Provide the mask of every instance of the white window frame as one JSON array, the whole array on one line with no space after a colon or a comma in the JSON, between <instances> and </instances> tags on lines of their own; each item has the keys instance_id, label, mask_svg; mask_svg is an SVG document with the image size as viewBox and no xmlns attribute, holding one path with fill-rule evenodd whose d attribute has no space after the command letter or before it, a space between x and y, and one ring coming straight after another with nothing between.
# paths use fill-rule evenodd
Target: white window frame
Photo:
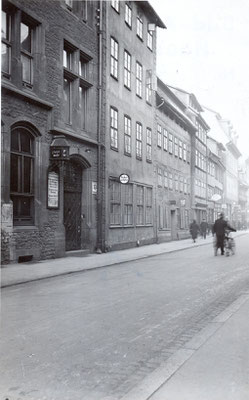
<instances>
[{"instance_id":1,"label":"white window frame","mask_svg":"<svg viewBox=\"0 0 249 400\"><path fill-rule=\"evenodd\" d=\"M118 72L119 54L119 44L114 37L111 37L111 44L110 63L110 75L116 79L118 79Z\"/></svg>"}]
</instances>

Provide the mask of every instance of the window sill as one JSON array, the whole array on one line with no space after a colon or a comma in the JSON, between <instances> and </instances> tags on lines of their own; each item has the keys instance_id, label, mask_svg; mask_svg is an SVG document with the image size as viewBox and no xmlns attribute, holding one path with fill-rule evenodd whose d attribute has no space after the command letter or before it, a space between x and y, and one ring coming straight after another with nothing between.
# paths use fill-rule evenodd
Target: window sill
<instances>
[{"instance_id":1,"label":"window sill","mask_svg":"<svg viewBox=\"0 0 249 400\"><path fill-rule=\"evenodd\" d=\"M142 99L142 95L141 97L140 95L136 93L136 97L139 97L137 98Z\"/></svg>"},{"instance_id":2,"label":"window sill","mask_svg":"<svg viewBox=\"0 0 249 400\"><path fill-rule=\"evenodd\" d=\"M118 82L118 77L116 77L112 74L109 75L114 79L114 80Z\"/></svg>"},{"instance_id":3,"label":"window sill","mask_svg":"<svg viewBox=\"0 0 249 400\"><path fill-rule=\"evenodd\" d=\"M124 86L127 90L131 92L131 88L130 88L126 85L124 83Z\"/></svg>"},{"instance_id":4,"label":"window sill","mask_svg":"<svg viewBox=\"0 0 249 400\"><path fill-rule=\"evenodd\" d=\"M31 230L35 231L33 230L37 231L39 230L37 226L33 225L14 225L13 228L14 232L23 231L30 230L31 232Z\"/></svg>"},{"instance_id":5,"label":"window sill","mask_svg":"<svg viewBox=\"0 0 249 400\"><path fill-rule=\"evenodd\" d=\"M118 152L119 151L118 148L111 146L110 145L111 150Z\"/></svg>"},{"instance_id":6,"label":"window sill","mask_svg":"<svg viewBox=\"0 0 249 400\"><path fill-rule=\"evenodd\" d=\"M128 153L124 152L124 155L128 157L131 157L131 153Z\"/></svg>"},{"instance_id":7,"label":"window sill","mask_svg":"<svg viewBox=\"0 0 249 400\"><path fill-rule=\"evenodd\" d=\"M140 161L142 161L142 157L136 156L136 159Z\"/></svg>"},{"instance_id":8,"label":"window sill","mask_svg":"<svg viewBox=\"0 0 249 400\"><path fill-rule=\"evenodd\" d=\"M125 21L126 26L131 30L132 30L132 26L130 25L129 24L129 23Z\"/></svg>"}]
</instances>

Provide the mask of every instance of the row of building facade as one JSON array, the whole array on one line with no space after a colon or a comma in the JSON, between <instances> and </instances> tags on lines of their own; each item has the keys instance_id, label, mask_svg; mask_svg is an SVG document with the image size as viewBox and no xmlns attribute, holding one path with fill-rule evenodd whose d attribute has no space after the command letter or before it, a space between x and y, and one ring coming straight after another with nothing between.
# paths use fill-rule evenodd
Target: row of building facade
<instances>
[{"instance_id":1,"label":"row of building facade","mask_svg":"<svg viewBox=\"0 0 249 400\"><path fill-rule=\"evenodd\" d=\"M32 0L25 2L18 0L2 1L2 220L2 263L18 262L60 257L71 251L104 251L189 237L189 222L194 218L199 222L204 218L211 224L221 210L237 225L248 222L248 191L249 161L239 173L238 162L241 155L237 147L235 134L229 121L225 120L216 112L200 105L195 95L166 84L156 74L156 34L158 28L165 29L165 25L148 1L112 1Z\"/></svg>"}]
</instances>

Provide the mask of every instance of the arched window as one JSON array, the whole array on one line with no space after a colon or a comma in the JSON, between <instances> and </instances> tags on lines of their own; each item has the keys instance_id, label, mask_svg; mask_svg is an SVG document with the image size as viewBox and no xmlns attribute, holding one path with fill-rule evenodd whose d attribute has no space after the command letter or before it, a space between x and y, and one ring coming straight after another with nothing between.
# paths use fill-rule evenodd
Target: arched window
<instances>
[{"instance_id":1,"label":"arched window","mask_svg":"<svg viewBox=\"0 0 249 400\"><path fill-rule=\"evenodd\" d=\"M32 133L27 128L14 128L11 133L11 160L10 183L10 195L13 202L13 214L14 224L19 225L26 225L33 224L34 220L34 159L35 155L34 140L35 139Z\"/></svg>"}]
</instances>

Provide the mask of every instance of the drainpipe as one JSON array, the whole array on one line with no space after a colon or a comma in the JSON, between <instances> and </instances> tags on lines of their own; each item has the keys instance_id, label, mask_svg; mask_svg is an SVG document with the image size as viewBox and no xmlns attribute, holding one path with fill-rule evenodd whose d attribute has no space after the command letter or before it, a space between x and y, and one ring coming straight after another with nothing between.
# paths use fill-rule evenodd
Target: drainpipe
<instances>
[{"instance_id":1,"label":"drainpipe","mask_svg":"<svg viewBox=\"0 0 249 400\"><path fill-rule=\"evenodd\" d=\"M102 32L103 28L103 14L102 1L99 1L98 4L97 16L98 52L98 107L97 130L97 143L98 141L97 150L97 246L96 253L102 253L104 240L102 227L103 221L103 209L105 188L102 184L102 174L105 173L105 168L103 172L101 166L101 161L105 162L104 161L104 146L101 140L102 118L102 68L103 64L102 45L103 36Z\"/></svg>"}]
</instances>

